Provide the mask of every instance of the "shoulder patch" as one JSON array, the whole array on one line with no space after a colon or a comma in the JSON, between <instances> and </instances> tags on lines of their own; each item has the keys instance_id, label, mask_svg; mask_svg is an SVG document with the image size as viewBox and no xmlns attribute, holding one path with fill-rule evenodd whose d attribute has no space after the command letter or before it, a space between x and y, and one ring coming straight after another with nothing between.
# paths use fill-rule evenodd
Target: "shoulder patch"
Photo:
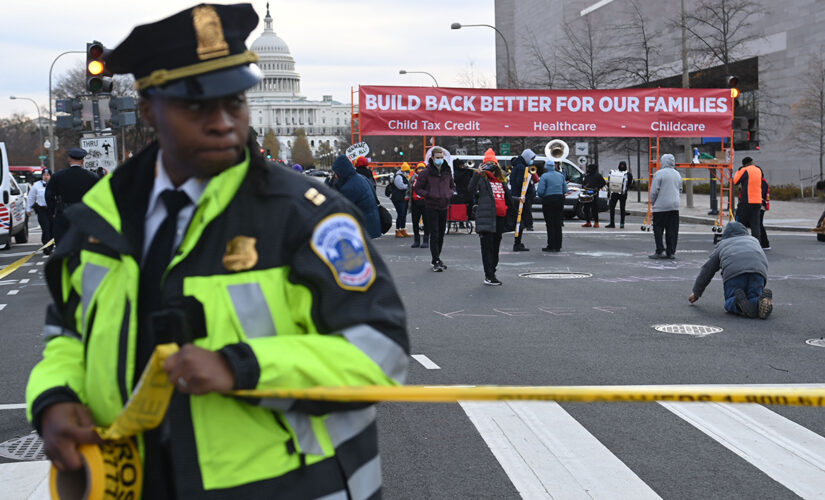
<instances>
[{"instance_id":1,"label":"shoulder patch","mask_svg":"<svg viewBox=\"0 0 825 500\"><path fill-rule=\"evenodd\" d=\"M367 247L362 229L354 217L348 214L338 213L326 217L317 224L313 231L311 242L312 249L329 268L339 286L345 290L360 291L367 291L375 279L375 269Z\"/></svg>"}]
</instances>

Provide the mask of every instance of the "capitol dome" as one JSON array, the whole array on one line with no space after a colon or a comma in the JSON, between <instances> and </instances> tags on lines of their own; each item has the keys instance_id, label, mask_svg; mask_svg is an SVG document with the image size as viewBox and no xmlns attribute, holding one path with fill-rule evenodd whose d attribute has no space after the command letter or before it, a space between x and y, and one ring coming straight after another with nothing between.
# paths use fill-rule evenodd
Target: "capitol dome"
<instances>
[{"instance_id":1,"label":"capitol dome","mask_svg":"<svg viewBox=\"0 0 825 500\"><path fill-rule=\"evenodd\" d=\"M300 92L300 76L295 70L295 62L290 53L286 42L276 35L272 27L273 21L269 11L269 5L267 2L267 11L264 20L264 32L251 44L250 49L259 56L258 64L265 77L254 87L247 91L251 93L265 93L269 95L292 96L298 96Z\"/></svg>"}]
</instances>

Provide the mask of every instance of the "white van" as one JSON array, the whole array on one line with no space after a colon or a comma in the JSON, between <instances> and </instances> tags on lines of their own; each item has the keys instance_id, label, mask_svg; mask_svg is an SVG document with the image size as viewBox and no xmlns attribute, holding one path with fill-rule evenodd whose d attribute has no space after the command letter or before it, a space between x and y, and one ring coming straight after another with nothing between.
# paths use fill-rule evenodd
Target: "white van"
<instances>
[{"instance_id":1,"label":"white van","mask_svg":"<svg viewBox=\"0 0 825 500\"><path fill-rule=\"evenodd\" d=\"M585 175L579 166L569 160L565 159L561 162L561 171L565 174L568 184L568 192L565 198L564 207L565 215L569 218L576 216L581 219L585 219L584 208L578 201L581 185ZM475 168L484 160L482 155L452 155L453 167L461 162L466 163L471 161ZM599 191L598 207L600 212L606 212L608 208L608 193L606 187ZM510 160L514 157L510 155L496 155L497 160L500 166L506 170L510 167ZM544 173L544 167L547 157L540 155L535 157L534 162L539 174ZM541 202L536 200L532 207L534 212L541 212Z\"/></svg>"},{"instance_id":2,"label":"white van","mask_svg":"<svg viewBox=\"0 0 825 500\"><path fill-rule=\"evenodd\" d=\"M26 213L26 203L25 194L11 174L5 144L0 141L0 249L7 250L11 248L11 240L13 236L16 243L26 243L28 239L28 217Z\"/></svg>"}]
</instances>

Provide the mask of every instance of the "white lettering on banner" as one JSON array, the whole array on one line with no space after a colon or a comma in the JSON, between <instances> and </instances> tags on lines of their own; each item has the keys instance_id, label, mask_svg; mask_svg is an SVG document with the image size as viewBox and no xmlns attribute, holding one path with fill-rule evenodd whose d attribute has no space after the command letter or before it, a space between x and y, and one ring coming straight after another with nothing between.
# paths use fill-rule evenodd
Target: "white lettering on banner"
<instances>
[{"instance_id":1,"label":"white lettering on banner","mask_svg":"<svg viewBox=\"0 0 825 500\"><path fill-rule=\"evenodd\" d=\"M476 131L480 131L480 122L476 121L460 122L447 121L445 124L445 130L457 130Z\"/></svg>"},{"instance_id":2,"label":"white lettering on banner","mask_svg":"<svg viewBox=\"0 0 825 500\"><path fill-rule=\"evenodd\" d=\"M729 109L726 98L706 97L699 98L689 97L663 97L645 96L644 112L691 113L726 113Z\"/></svg>"},{"instance_id":3,"label":"white lettering on banner","mask_svg":"<svg viewBox=\"0 0 825 500\"><path fill-rule=\"evenodd\" d=\"M660 122L659 121L651 123L651 130L658 132L662 131L671 132L703 132L705 129L705 124L699 123L669 122Z\"/></svg>"},{"instance_id":4,"label":"white lettering on banner","mask_svg":"<svg viewBox=\"0 0 825 500\"><path fill-rule=\"evenodd\" d=\"M533 128L534 131L548 131L552 132L575 131L585 132L590 131L595 132L597 129L596 124L592 123L574 123L558 121L549 123L538 121L534 121Z\"/></svg>"},{"instance_id":5,"label":"white lettering on banner","mask_svg":"<svg viewBox=\"0 0 825 500\"><path fill-rule=\"evenodd\" d=\"M595 101L593 97L585 96L586 97L570 96L571 97L563 96L558 96L556 102L556 111L560 112L565 108L571 112L593 112L593 106Z\"/></svg>"},{"instance_id":6,"label":"white lettering on banner","mask_svg":"<svg viewBox=\"0 0 825 500\"><path fill-rule=\"evenodd\" d=\"M385 95L381 95L365 94L365 108L368 110L380 110L385 111L389 110L398 111L414 111L419 109L421 102L419 96Z\"/></svg>"},{"instance_id":7,"label":"white lettering on banner","mask_svg":"<svg viewBox=\"0 0 825 500\"><path fill-rule=\"evenodd\" d=\"M418 130L418 121L414 120L390 120L388 123L388 128L391 130Z\"/></svg>"},{"instance_id":8,"label":"white lettering on banner","mask_svg":"<svg viewBox=\"0 0 825 500\"><path fill-rule=\"evenodd\" d=\"M600 98L598 103L600 111L607 112L639 112L639 100L637 97L617 96L613 97L605 96Z\"/></svg>"}]
</instances>

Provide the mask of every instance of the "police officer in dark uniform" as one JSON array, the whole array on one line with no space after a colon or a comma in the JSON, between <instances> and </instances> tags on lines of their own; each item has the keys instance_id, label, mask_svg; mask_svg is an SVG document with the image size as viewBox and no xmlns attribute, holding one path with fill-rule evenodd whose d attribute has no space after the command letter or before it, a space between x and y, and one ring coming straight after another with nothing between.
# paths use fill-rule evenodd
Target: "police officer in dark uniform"
<instances>
[{"instance_id":1,"label":"police officer in dark uniform","mask_svg":"<svg viewBox=\"0 0 825 500\"><path fill-rule=\"evenodd\" d=\"M48 209L53 214L55 222L53 230L56 245L60 242L67 229L69 222L63 214L64 210L73 204L79 202L82 198L96 183L99 179L97 175L87 170L83 165L83 158L88 154L83 148L73 148L68 151L68 167L53 174L51 179L46 188L45 196Z\"/></svg>"}]
</instances>

